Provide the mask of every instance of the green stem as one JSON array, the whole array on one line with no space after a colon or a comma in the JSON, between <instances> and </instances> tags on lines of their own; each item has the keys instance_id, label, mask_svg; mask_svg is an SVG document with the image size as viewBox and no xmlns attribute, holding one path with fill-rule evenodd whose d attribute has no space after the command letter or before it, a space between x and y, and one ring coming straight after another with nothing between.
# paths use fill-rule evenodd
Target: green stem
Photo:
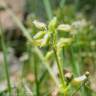
<instances>
[{"instance_id":1,"label":"green stem","mask_svg":"<svg viewBox=\"0 0 96 96\"><path fill-rule=\"evenodd\" d=\"M8 67L7 52L7 49L5 48L7 48L5 44L3 33L0 28L1 38L1 43L3 51L4 63L5 70L6 78L8 86L9 95L11 96L11 90L10 77Z\"/></svg>"},{"instance_id":2,"label":"green stem","mask_svg":"<svg viewBox=\"0 0 96 96\"><path fill-rule=\"evenodd\" d=\"M47 75L47 70L44 70L44 71L40 77L39 82L40 86L46 77Z\"/></svg>"},{"instance_id":3,"label":"green stem","mask_svg":"<svg viewBox=\"0 0 96 96\"><path fill-rule=\"evenodd\" d=\"M58 35L56 30L54 28L53 32L54 31L52 35L51 34L52 42L52 46L55 57L58 69L60 77L63 87L64 88L65 88L65 84L66 85L64 80L64 76L62 68L61 63L58 56L57 51L57 45L56 47L57 41L57 35Z\"/></svg>"},{"instance_id":4,"label":"green stem","mask_svg":"<svg viewBox=\"0 0 96 96\"><path fill-rule=\"evenodd\" d=\"M37 47L35 47L34 50L35 53L37 54L41 61L45 66L49 73L51 77L54 81L56 84L58 88L59 86L59 82L58 82L56 77L54 75L49 65L45 59L43 55L40 50L39 51Z\"/></svg>"},{"instance_id":5,"label":"green stem","mask_svg":"<svg viewBox=\"0 0 96 96\"><path fill-rule=\"evenodd\" d=\"M34 58L34 66L35 78L36 89L36 93L37 95L35 96L40 96L39 90L40 88L39 87L38 74L38 67L37 62L37 58ZM36 56L35 53L34 55Z\"/></svg>"},{"instance_id":6,"label":"green stem","mask_svg":"<svg viewBox=\"0 0 96 96\"><path fill-rule=\"evenodd\" d=\"M55 56L57 64L58 69L61 79L62 85L63 83L63 88L65 88L65 85L63 72L62 67L59 60L57 53L56 48L53 48L53 49Z\"/></svg>"}]
</instances>

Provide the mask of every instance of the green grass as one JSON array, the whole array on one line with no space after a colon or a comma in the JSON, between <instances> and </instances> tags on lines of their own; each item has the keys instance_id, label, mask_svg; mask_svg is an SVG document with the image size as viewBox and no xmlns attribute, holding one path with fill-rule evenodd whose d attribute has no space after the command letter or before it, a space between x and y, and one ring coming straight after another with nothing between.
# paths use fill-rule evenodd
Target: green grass
<instances>
[{"instance_id":1,"label":"green grass","mask_svg":"<svg viewBox=\"0 0 96 96\"><path fill-rule=\"evenodd\" d=\"M4 60L3 59L4 63L4 68L7 82L9 94L11 96L11 92L12 92L10 79L9 68L8 59L7 61L8 57L8 54L7 56L8 51L7 50L7 45L6 47L7 43L6 45L5 40L3 33L3 32L0 28L1 38L1 43L3 52L3 56Z\"/></svg>"}]
</instances>

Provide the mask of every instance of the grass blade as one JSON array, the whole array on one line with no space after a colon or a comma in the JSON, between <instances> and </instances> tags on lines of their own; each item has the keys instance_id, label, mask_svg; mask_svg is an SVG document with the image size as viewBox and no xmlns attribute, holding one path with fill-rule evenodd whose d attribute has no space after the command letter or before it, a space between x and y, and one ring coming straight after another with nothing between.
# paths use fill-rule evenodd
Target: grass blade
<instances>
[{"instance_id":1,"label":"grass blade","mask_svg":"<svg viewBox=\"0 0 96 96\"><path fill-rule=\"evenodd\" d=\"M11 90L10 77L8 67L9 63L8 65L7 54L7 49L4 39L5 41L4 36L2 30L0 28L1 38L1 43L3 51L4 63L5 70L6 78L8 86L9 95L11 96Z\"/></svg>"},{"instance_id":2,"label":"grass blade","mask_svg":"<svg viewBox=\"0 0 96 96\"><path fill-rule=\"evenodd\" d=\"M52 19L52 14L51 5L49 0L43 0L46 12L49 20Z\"/></svg>"}]
</instances>

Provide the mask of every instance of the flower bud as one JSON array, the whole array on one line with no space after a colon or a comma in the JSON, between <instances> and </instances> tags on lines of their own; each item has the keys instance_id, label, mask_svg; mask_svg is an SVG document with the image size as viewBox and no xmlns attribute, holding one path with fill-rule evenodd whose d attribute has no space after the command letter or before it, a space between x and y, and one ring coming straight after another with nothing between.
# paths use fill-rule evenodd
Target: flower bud
<instances>
[{"instance_id":1,"label":"flower bud","mask_svg":"<svg viewBox=\"0 0 96 96\"><path fill-rule=\"evenodd\" d=\"M60 24L57 29L58 30L68 32L72 31L71 30L71 26L67 24Z\"/></svg>"},{"instance_id":2,"label":"flower bud","mask_svg":"<svg viewBox=\"0 0 96 96\"><path fill-rule=\"evenodd\" d=\"M46 34L42 40L41 48L42 47L43 47L49 44L50 36L50 34Z\"/></svg>"},{"instance_id":3,"label":"flower bud","mask_svg":"<svg viewBox=\"0 0 96 96\"><path fill-rule=\"evenodd\" d=\"M50 31L54 31L55 27L56 29L57 23L57 18L55 16L49 23L48 27Z\"/></svg>"},{"instance_id":4,"label":"flower bud","mask_svg":"<svg viewBox=\"0 0 96 96\"><path fill-rule=\"evenodd\" d=\"M42 22L40 22L36 20L34 20L33 23L35 26L37 28L41 30L42 29L46 29L46 24Z\"/></svg>"},{"instance_id":5,"label":"flower bud","mask_svg":"<svg viewBox=\"0 0 96 96\"><path fill-rule=\"evenodd\" d=\"M53 51L49 51L48 53L47 51L46 57L45 55L46 60L50 60L48 59L53 56Z\"/></svg>"},{"instance_id":6,"label":"flower bud","mask_svg":"<svg viewBox=\"0 0 96 96\"><path fill-rule=\"evenodd\" d=\"M40 40L33 40L35 41L31 43L35 46L40 46L42 43L42 39L38 39Z\"/></svg>"},{"instance_id":7,"label":"flower bud","mask_svg":"<svg viewBox=\"0 0 96 96\"><path fill-rule=\"evenodd\" d=\"M57 48L61 48L69 44L70 42L71 44L72 39L70 38L62 38L58 41L57 46Z\"/></svg>"},{"instance_id":8,"label":"flower bud","mask_svg":"<svg viewBox=\"0 0 96 96\"><path fill-rule=\"evenodd\" d=\"M45 31L41 31L39 32L32 38L36 39L40 39L47 33Z\"/></svg>"},{"instance_id":9,"label":"flower bud","mask_svg":"<svg viewBox=\"0 0 96 96\"><path fill-rule=\"evenodd\" d=\"M71 85L75 85L75 86L80 84L88 79L89 78L85 75L87 74L85 74L81 76L73 79L71 83L73 84ZM89 74L89 73L88 72L88 74Z\"/></svg>"}]
</instances>

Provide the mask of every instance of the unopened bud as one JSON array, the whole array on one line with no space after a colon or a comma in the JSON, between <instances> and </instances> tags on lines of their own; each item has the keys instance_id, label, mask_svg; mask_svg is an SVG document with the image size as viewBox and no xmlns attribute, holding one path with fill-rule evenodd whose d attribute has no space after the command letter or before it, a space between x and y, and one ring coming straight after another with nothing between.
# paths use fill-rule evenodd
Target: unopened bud
<instances>
[{"instance_id":1,"label":"unopened bud","mask_svg":"<svg viewBox=\"0 0 96 96\"><path fill-rule=\"evenodd\" d=\"M48 27L50 31L52 31L56 28L57 24L57 18L55 16L49 23Z\"/></svg>"},{"instance_id":2,"label":"unopened bud","mask_svg":"<svg viewBox=\"0 0 96 96\"><path fill-rule=\"evenodd\" d=\"M71 43L72 39L70 38L62 38L58 41L57 46L59 48L61 48Z\"/></svg>"},{"instance_id":3,"label":"unopened bud","mask_svg":"<svg viewBox=\"0 0 96 96\"><path fill-rule=\"evenodd\" d=\"M74 85L78 85L87 80L88 78L85 74L81 76L73 79L71 83Z\"/></svg>"},{"instance_id":4,"label":"unopened bud","mask_svg":"<svg viewBox=\"0 0 96 96\"><path fill-rule=\"evenodd\" d=\"M46 24L42 22L40 22L36 20L34 20L33 23L34 24L36 28L41 29L46 29Z\"/></svg>"},{"instance_id":5,"label":"unopened bud","mask_svg":"<svg viewBox=\"0 0 96 96\"><path fill-rule=\"evenodd\" d=\"M60 24L57 29L61 31L70 32L71 30L71 26L67 24Z\"/></svg>"},{"instance_id":6,"label":"unopened bud","mask_svg":"<svg viewBox=\"0 0 96 96\"><path fill-rule=\"evenodd\" d=\"M42 39L38 39L40 40L33 40L35 41L31 43L35 46L40 46L42 42Z\"/></svg>"},{"instance_id":7,"label":"unopened bud","mask_svg":"<svg viewBox=\"0 0 96 96\"><path fill-rule=\"evenodd\" d=\"M45 31L41 31L39 32L32 38L36 39L40 39L47 33Z\"/></svg>"},{"instance_id":8,"label":"unopened bud","mask_svg":"<svg viewBox=\"0 0 96 96\"><path fill-rule=\"evenodd\" d=\"M50 34L46 34L42 40L41 48L42 47L43 47L49 44L50 36Z\"/></svg>"},{"instance_id":9,"label":"unopened bud","mask_svg":"<svg viewBox=\"0 0 96 96\"><path fill-rule=\"evenodd\" d=\"M49 61L50 56L51 58L53 54L53 51L49 51L49 53L48 51L45 57L47 61L48 59Z\"/></svg>"}]
</instances>

